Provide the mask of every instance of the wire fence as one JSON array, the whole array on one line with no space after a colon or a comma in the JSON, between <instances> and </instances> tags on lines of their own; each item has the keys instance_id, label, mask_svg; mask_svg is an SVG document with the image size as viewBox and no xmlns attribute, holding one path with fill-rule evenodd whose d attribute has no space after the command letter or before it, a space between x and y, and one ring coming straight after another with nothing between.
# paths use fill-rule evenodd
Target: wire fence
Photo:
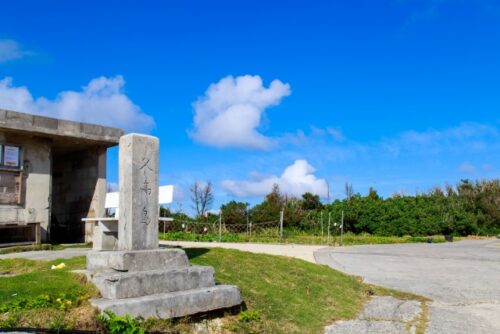
<instances>
[{"instance_id":1,"label":"wire fence","mask_svg":"<svg viewBox=\"0 0 500 334\"><path fill-rule=\"evenodd\" d=\"M282 212L278 220L263 222L254 222L248 219L246 223L226 223L223 217L209 221L190 221L184 220L160 221L159 226L160 238L167 240L190 241L244 242L264 242L287 243L316 244L334 245L342 243L342 234L341 225L332 221L322 216L314 217L306 217L303 225L297 226L290 226L284 220Z\"/></svg>"},{"instance_id":2,"label":"wire fence","mask_svg":"<svg viewBox=\"0 0 500 334\"><path fill-rule=\"evenodd\" d=\"M203 241L236 242L246 242L257 241L265 239L274 239L278 241L280 237L280 222L276 221L255 223L250 221L246 224L227 224L220 220L216 220L211 222L201 222L191 221L176 220L172 221L160 221L159 226L160 238L168 240Z\"/></svg>"}]
</instances>

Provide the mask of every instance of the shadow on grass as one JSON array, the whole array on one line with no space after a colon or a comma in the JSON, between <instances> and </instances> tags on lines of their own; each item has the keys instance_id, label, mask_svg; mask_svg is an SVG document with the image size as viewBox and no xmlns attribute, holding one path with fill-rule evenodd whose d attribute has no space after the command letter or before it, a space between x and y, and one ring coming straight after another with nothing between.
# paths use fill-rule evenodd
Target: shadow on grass
<instances>
[{"instance_id":1,"label":"shadow on grass","mask_svg":"<svg viewBox=\"0 0 500 334\"><path fill-rule=\"evenodd\" d=\"M184 249L187 255L190 260L200 256L209 252L211 250L207 248L183 248L180 246L174 245L176 246L166 245L160 245L160 248L164 249L173 248Z\"/></svg>"},{"instance_id":2,"label":"shadow on grass","mask_svg":"<svg viewBox=\"0 0 500 334\"><path fill-rule=\"evenodd\" d=\"M187 255L189 259L192 259L200 256L210 251L209 249L205 248L188 248L186 249L185 250Z\"/></svg>"}]
</instances>

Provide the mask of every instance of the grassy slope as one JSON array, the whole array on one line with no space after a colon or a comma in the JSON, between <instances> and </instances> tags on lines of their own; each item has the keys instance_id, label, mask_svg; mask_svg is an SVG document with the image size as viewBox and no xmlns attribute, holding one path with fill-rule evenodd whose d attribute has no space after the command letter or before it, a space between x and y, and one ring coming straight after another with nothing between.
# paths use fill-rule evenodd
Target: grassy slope
<instances>
[{"instance_id":1,"label":"grassy slope","mask_svg":"<svg viewBox=\"0 0 500 334\"><path fill-rule=\"evenodd\" d=\"M214 266L216 273L216 277L219 283L239 285L248 308L259 312L262 317L261 323L255 325L255 330L277 333L299 332L304 333L320 333L325 325L338 319L354 317L361 308L366 295L366 287L354 278L328 268L292 258L255 254L233 250L214 248L209 250L205 249L186 249L193 264Z\"/></svg>"},{"instance_id":2,"label":"grassy slope","mask_svg":"<svg viewBox=\"0 0 500 334\"><path fill-rule=\"evenodd\" d=\"M225 322L227 327L237 332L278 333L321 333L325 325L339 319L353 318L361 309L364 302L369 294L391 294L388 290L379 290L361 283L355 278L330 269L300 260L290 258L242 252L237 250L192 248L186 250L192 264L214 266L216 273L216 278L219 283L239 285L243 298L249 311L257 311L261 319L243 323L234 316L228 316ZM33 298L42 294L56 295L63 293L79 298L95 294L95 288L89 284L84 284L79 276L67 270L85 268L85 257L78 257L73 259L57 260L49 262L24 260L0 260L0 273L20 274L12 277L0 277L0 305L19 298ZM95 320L95 314L87 302L64 312L53 308L28 310L6 315L0 315L0 326L16 326L61 327L80 329L95 329L98 324ZM164 322L153 327L166 330L180 330L179 322ZM50 270L50 266L64 261L68 268L62 270ZM184 325L190 319L180 319Z\"/></svg>"}]
</instances>

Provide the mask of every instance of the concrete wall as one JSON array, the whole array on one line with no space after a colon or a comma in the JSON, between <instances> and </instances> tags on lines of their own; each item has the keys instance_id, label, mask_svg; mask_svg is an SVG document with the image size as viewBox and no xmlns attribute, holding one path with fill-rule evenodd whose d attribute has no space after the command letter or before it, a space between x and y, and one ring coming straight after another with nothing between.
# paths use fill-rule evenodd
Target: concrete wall
<instances>
[{"instance_id":1,"label":"concrete wall","mask_svg":"<svg viewBox=\"0 0 500 334\"><path fill-rule=\"evenodd\" d=\"M53 142L49 139L0 131L0 144L9 144L21 146L21 163L22 167L21 176L21 202L17 205L0 204L0 223L15 223L40 222L42 242L48 241L50 235L51 241L62 242L76 242L91 241L92 230L86 231L81 219L87 217L103 217L105 212L104 205L106 190L106 147L95 146L76 152L60 152L58 148L53 147Z\"/></svg>"},{"instance_id":2,"label":"concrete wall","mask_svg":"<svg viewBox=\"0 0 500 334\"><path fill-rule=\"evenodd\" d=\"M0 144L9 144L22 146L21 161L24 168L15 175L0 166L0 224L26 222L41 222L43 242L49 237L54 241L83 241L85 234L92 231L86 231L80 218L89 217L102 217L104 213L104 205L106 190L106 148L117 145L123 133L121 129L45 117L7 110L0 109ZM2 233L0 237L8 234ZM21 187L21 192L16 191Z\"/></svg>"},{"instance_id":3,"label":"concrete wall","mask_svg":"<svg viewBox=\"0 0 500 334\"><path fill-rule=\"evenodd\" d=\"M51 164L51 141L46 139L14 134L0 132L0 144L7 144L18 145L22 147L21 156L21 163L23 167L22 175L21 202L19 205L0 205L0 222L40 222L42 230L42 240L46 240L49 226L50 210Z\"/></svg>"},{"instance_id":4,"label":"concrete wall","mask_svg":"<svg viewBox=\"0 0 500 334\"><path fill-rule=\"evenodd\" d=\"M51 237L54 241L67 242L77 242L90 241L84 236L91 231L85 231L85 224L81 222L81 218L104 217L104 203L106 192L106 147L93 147L85 150L61 154L54 154L52 165L53 172L52 187L52 204Z\"/></svg>"}]
</instances>

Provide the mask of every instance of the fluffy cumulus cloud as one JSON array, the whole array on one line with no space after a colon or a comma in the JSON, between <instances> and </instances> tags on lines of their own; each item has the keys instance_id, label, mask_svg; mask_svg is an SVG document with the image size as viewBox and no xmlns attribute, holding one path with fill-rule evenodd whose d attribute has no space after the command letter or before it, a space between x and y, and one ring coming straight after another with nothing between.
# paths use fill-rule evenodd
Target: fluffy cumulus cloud
<instances>
[{"instance_id":1,"label":"fluffy cumulus cloud","mask_svg":"<svg viewBox=\"0 0 500 334\"><path fill-rule=\"evenodd\" d=\"M26 86L14 86L11 78L0 79L0 108L69 120L86 122L122 128L127 131L149 132L155 125L154 119L145 113L124 94L123 89L125 82L122 76L110 77L101 77L93 79L79 91L64 91L58 94L56 98L51 100L44 97L34 98Z\"/></svg>"},{"instance_id":2,"label":"fluffy cumulus cloud","mask_svg":"<svg viewBox=\"0 0 500 334\"><path fill-rule=\"evenodd\" d=\"M280 176L270 175L272 176L262 176L254 175L253 179L248 181L228 180L222 181L221 185L223 189L232 194L239 197L261 196L267 194L271 191L274 184L278 184L282 192L291 195L299 196L306 192L310 192L325 197L327 196L328 186L326 180L317 178L314 174L315 170L306 160L296 160L292 165L288 166Z\"/></svg>"},{"instance_id":3,"label":"fluffy cumulus cloud","mask_svg":"<svg viewBox=\"0 0 500 334\"><path fill-rule=\"evenodd\" d=\"M8 39L2 39L0 42L0 63L4 63L13 60L18 59L30 54L30 52L23 50L21 46L16 41Z\"/></svg>"},{"instance_id":4,"label":"fluffy cumulus cloud","mask_svg":"<svg viewBox=\"0 0 500 334\"><path fill-rule=\"evenodd\" d=\"M273 80L267 88L263 85L262 79L258 76L245 75L236 77L230 76L223 78L218 82L210 85L204 96L199 98L193 105L194 109L194 127L190 133L191 137L197 141L204 144L217 147L240 147L260 149L266 149L273 145L273 140L259 132L265 110L271 106L279 104L283 97L287 96L291 93L290 86L278 80Z\"/></svg>"}]
</instances>

